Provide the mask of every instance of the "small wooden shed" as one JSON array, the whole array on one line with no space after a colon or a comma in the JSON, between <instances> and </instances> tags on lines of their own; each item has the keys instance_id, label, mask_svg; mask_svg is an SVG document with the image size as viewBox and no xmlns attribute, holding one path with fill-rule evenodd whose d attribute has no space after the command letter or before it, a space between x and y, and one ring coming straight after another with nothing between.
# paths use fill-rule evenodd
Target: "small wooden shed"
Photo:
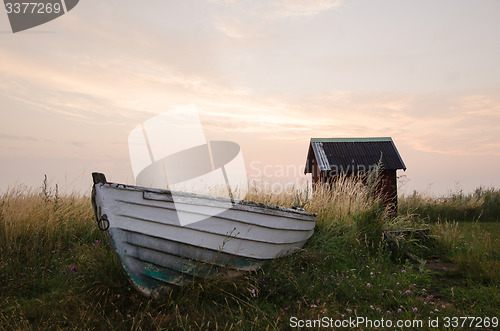
<instances>
[{"instance_id":1,"label":"small wooden shed","mask_svg":"<svg viewBox=\"0 0 500 331\"><path fill-rule=\"evenodd\" d=\"M406 170L406 167L391 137L377 137L375 138L312 138L309 147L305 169L305 174L312 173L312 179L313 183L332 183L337 176L343 174L348 176L362 174L374 168L381 161L382 169L380 190L383 195L385 204L390 206L394 215L397 211L397 181L396 170L401 169Z\"/></svg>"}]
</instances>

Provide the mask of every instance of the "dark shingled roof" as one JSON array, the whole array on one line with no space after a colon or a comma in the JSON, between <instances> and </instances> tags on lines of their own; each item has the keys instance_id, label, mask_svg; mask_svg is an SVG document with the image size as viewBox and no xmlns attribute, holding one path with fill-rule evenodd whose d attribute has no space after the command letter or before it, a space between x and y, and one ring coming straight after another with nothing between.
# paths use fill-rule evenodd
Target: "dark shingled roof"
<instances>
[{"instance_id":1,"label":"dark shingled roof","mask_svg":"<svg viewBox=\"0 0 500 331\"><path fill-rule=\"evenodd\" d=\"M313 156L318 163L320 171L338 170L348 172L354 169L362 169L367 170L376 165L381 159L383 168L386 170L407 169L394 144L390 137L383 137L381 138L312 138L310 143L306 166L305 173L311 173Z\"/></svg>"}]
</instances>

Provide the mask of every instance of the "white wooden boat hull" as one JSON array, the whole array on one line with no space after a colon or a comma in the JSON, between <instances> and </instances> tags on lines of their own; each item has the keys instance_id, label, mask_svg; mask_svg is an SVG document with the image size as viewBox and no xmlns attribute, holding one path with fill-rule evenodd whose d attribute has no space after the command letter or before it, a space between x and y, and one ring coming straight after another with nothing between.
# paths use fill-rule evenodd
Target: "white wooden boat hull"
<instances>
[{"instance_id":1,"label":"white wooden boat hull","mask_svg":"<svg viewBox=\"0 0 500 331\"><path fill-rule=\"evenodd\" d=\"M314 230L316 215L305 211L268 205L241 200L232 201L228 199L180 192L175 192L176 197L174 205L171 191L111 183L107 183L103 174L93 173L94 185L92 195L92 200L98 224L107 228L108 237L131 282L144 294L149 295L167 284L181 285L186 281L198 276L203 277L223 273L230 273L235 270L255 270L268 260L287 255L302 247ZM183 217L192 213L199 219L201 213L207 215L205 220L183 226L179 222L178 213L184 213ZM231 201L231 209L223 209Z\"/></svg>"}]
</instances>

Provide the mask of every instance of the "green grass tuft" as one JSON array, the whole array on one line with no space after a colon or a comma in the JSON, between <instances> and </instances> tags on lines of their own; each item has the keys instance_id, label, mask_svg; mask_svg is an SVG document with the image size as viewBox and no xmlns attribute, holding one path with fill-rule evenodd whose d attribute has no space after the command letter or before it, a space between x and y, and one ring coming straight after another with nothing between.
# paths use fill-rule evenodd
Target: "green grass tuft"
<instances>
[{"instance_id":1,"label":"green grass tuft","mask_svg":"<svg viewBox=\"0 0 500 331\"><path fill-rule=\"evenodd\" d=\"M470 194L465 194L461 192L450 194L449 196L435 199L416 192L409 196L400 198L399 204L400 212L407 213L414 213L433 222L443 221L480 222L500 222L500 191L493 188L486 189L481 187Z\"/></svg>"}]
</instances>

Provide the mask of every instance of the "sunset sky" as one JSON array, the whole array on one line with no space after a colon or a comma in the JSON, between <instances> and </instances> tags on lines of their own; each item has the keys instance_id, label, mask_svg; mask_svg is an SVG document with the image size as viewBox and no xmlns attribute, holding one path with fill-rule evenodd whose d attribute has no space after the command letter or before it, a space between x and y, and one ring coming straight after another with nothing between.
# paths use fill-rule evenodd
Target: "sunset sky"
<instances>
[{"instance_id":1,"label":"sunset sky","mask_svg":"<svg viewBox=\"0 0 500 331\"><path fill-rule=\"evenodd\" d=\"M134 127L156 115L183 105L196 104L208 140L233 140L241 145L250 179L262 180L265 165L269 175L288 167L287 180L301 179L310 137L392 137L408 169L400 185L400 192L409 194L414 190L439 196L462 189L467 193L479 186L500 188L500 2L496 0L471 1L467 0L417 1L383 0L157 0L139 1L117 0L83 0L71 11L52 22L13 35L5 11L0 12L0 192L15 185L40 186L45 173L53 185L58 184L65 191L89 192L92 171L104 172L113 182L134 182L127 144L128 135Z\"/></svg>"}]
</instances>

